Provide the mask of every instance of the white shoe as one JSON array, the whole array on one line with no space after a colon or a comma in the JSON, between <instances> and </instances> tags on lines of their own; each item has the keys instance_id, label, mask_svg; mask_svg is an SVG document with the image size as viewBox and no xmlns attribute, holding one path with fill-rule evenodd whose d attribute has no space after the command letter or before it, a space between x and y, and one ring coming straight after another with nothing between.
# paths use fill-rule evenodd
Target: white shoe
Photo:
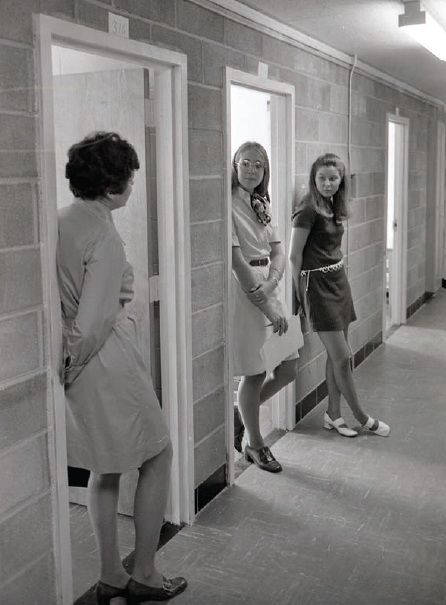
<instances>
[{"instance_id":1,"label":"white shoe","mask_svg":"<svg viewBox=\"0 0 446 605\"><path fill-rule=\"evenodd\" d=\"M376 421L369 415L367 422L361 427L371 432L380 436L387 437L390 433L390 427L385 423L381 421L377 421L378 425L374 430L372 427Z\"/></svg>"},{"instance_id":2,"label":"white shoe","mask_svg":"<svg viewBox=\"0 0 446 605\"><path fill-rule=\"evenodd\" d=\"M348 437L355 437L359 434L355 430L348 428L343 418L341 417L333 421L330 417L326 411L324 418L324 428L331 430L334 428L342 435Z\"/></svg>"}]
</instances>

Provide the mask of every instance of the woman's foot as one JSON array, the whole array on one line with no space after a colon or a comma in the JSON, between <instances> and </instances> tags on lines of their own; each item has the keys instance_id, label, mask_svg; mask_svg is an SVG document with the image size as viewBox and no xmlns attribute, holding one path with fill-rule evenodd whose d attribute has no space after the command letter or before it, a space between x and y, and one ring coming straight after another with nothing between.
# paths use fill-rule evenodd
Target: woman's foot
<instances>
[{"instance_id":1,"label":"woman's foot","mask_svg":"<svg viewBox=\"0 0 446 605\"><path fill-rule=\"evenodd\" d=\"M130 579L127 590L128 592L128 605L135 605L142 602L151 601L161 601L168 600L176 596L185 590L187 586L187 581L181 577L176 577L170 579L163 577L163 583L161 587L155 587L142 584L132 579Z\"/></svg>"},{"instance_id":2,"label":"woman's foot","mask_svg":"<svg viewBox=\"0 0 446 605\"><path fill-rule=\"evenodd\" d=\"M260 469L275 473L282 471L282 467L278 461L274 457L271 452L269 448L265 446L259 449L254 449L247 445L245 447L245 458L248 462L252 462L256 464Z\"/></svg>"},{"instance_id":3,"label":"woman's foot","mask_svg":"<svg viewBox=\"0 0 446 605\"><path fill-rule=\"evenodd\" d=\"M363 428L371 432L380 436L387 437L390 433L390 427L385 423L381 421L373 419L371 416L369 416L367 422L362 425L362 429Z\"/></svg>"},{"instance_id":4,"label":"woman's foot","mask_svg":"<svg viewBox=\"0 0 446 605\"><path fill-rule=\"evenodd\" d=\"M128 594L128 584L124 587L117 587L98 581L95 587L95 595L98 605L110 605L110 600L120 597L127 598Z\"/></svg>"},{"instance_id":5,"label":"woman's foot","mask_svg":"<svg viewBox=\"0 0 446 605\"><path fill-rule=\"evenodd\" d=\"M326 412L324 416L324 428L331 430L334 428L342 435L348 437L355 437L358 435L357 431L349 428L342 417L340 417L335 420L331 419L327 412Z\"/></svg>"},{"instance_id":6,"label":"woman's foot","mask_svg":"<svg viewBox=\"0 0 446 605\"><path fill-rule=\"evenodd\" d=\"M239 410L237 405L234 405L234 446L236 450L240 453L242 453L242 443L245 431L245 428L241 418Z\"/></svg>"}]
</instances>

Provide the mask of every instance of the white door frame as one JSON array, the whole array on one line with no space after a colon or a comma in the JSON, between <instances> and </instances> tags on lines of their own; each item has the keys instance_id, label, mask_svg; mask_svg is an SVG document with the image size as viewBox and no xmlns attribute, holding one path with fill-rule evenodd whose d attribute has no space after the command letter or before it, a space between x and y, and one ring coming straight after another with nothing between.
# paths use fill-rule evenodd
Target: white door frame
<instances>
[{"instance_id":1,"label":"white door frame","mask_svg":"<svg viewBox=\"0 0 446 605\"><path fill-rule=\"evenodd\" d=\"M399 200L395 205L397 228L395 234L394 246L397 256L394 263L396 267L396 274L391 277L394 281L395 300L390 299L390 303L394 305L392 315L394 325L406 324L407 318L407 242L408 220L408 182L409 160L409 131L410 119L388 113L386 117L386 185L384 227L385 231L384 244L383 267L383 326L382 331L384 343L386 339L386 261L387 215L389 176L388 164L389 136L389 124L394 123L403 126L402 155L397 155L402 164L402 186L395 196Z\"/></svg>"},{"instance_id":2,"label":"white door frame","mask_svg":"<svg viewBox=\"0 0 446 605\"><path fill-rule=\"evenodd\" d=\"M231 170L231 85L237 85L283 97L285 101L284 121L283 128L286 134L280 145L275 145L272 139L272 150L281 151L285 194L285 209L281 231L284 236L284 250L286 255L291 234L291 217L294 189L295 137L295 89L293 85L270 80L266 77L247 73L227 67L225 72L224 100L226 129L225 133L225 163L226 171L225 186L227 238L227 264L226 279L227 289L225 301L226 333L226 362L225 366L226 376L226 435L228 470L228 482L231 486L234 481L233 412L233 392L232 321L230 310L232 295L232 219ZM273 420L278 428L292 430L295 424L294 382L279 392L277 405L273 403ZM288 265L285 266L284 283L285 299L289 309L292 310L292 277Z\"/></svg>"},{"instance_id":3,"label":"white door frame","mask_svg":"<svg viewBox=\"0 0 446 605\"><path fill-rule=\"evenodd\" d=\"M436 212L436 223L435 262L434 284L435 288L434 292L442 286L444 247L445 241L444 236L445 214L445 182L446 128L444 122L438 121L437 126L436 164L436 186L435 190Z\"/></svg>"},{"instance_id":4,"label":"white door frame","mask_svg":"<svg viewBox=\"0 0 446 605\"><path fill-rule=\"evenodd\" d=\"M161 304L161 352L163 407L170 431L174 450L169 508L166 516L173 524L190 523L194 515L193 441L191 344L190 239L188 163L187 76L187 59L185 55L40 14L34 16L38 75L39 101L38 159L42 239L43 286L46 315L44 328L47 335L49 439L49 452L53 489L57 604L72 604L71 558L70 545L64 393L57 373L61 356L61 321L55 262L57 238L57 214L54 139L54 115L52 90L51 45L55 44L106 56L155 70L155 123L162 135L157 140L157 168L159 240L162 244L159 251L159 292Z\"/></svg>"}]
</instances>

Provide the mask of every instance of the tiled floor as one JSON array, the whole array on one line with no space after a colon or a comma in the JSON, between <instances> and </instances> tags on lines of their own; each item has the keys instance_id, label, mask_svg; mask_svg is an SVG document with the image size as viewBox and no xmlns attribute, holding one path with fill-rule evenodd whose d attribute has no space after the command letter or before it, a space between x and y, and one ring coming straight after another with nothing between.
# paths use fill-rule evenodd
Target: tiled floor
<instances>
[{"instance_id":1,"label":"tiled floor","mask_svg":"<svg viewBox=\"0 0 446 605\"><path fill-rule=\"evenodd\" d=\"M390 438L383 438L363 432L356 438L348 439L322 428L324 402L307 415L296 428L279 439L271 449L284 466L283 473L272 475L250 466L238 478L234 487L223 492L198 515L194 525L185 528L158 551L158 567L167 575L183 575L189 580L189 588L172 602L179 605L446 605L446 441L444 436L446 423L446 293L442 291L390 337L386 345L378 348L355 372L355 379L364 408L372 415L387 421L393 429ZM345 405L343 415L352 427L356 424Z\"/></svg>"},{"instance_id":2,"label":"tiled floor","mask_svg":"<svg viewBox=\"0 0 446 605\"><path fill-rule=\"evenodd\" d=\"M355 371L355 378L364 407L370 414L388 421L393 430L388 439L362 432L352 440L322 429L323 403L303 419L294 430L280 439L272 448L285 470L276 476L251 467L238 478L235 487L225 491L198 515L195 525L184 529L159 551L159 565L166 574L182 574L190 580L187 591L175 599L175 605L444 605L446 601L446 487L444 428L446 424L446 293L440 292ZM355 423L346 409L345 417L354 427Z\"/></svg>"}]
</instances>

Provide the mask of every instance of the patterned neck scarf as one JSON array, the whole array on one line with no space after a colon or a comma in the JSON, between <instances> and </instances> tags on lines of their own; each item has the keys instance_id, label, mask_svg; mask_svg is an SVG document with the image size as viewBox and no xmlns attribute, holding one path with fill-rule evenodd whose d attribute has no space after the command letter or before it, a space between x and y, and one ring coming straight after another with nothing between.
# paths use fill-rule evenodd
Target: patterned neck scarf
<instances>
[{"instance_id":1,"label":"patterned neck scarf","mask_svg":"<svg viewBox=\"0 0 446 605\"><path fill-rule=\"evenodd\" d=\"M244 188L240 184L240 187L250 195L251 207L255 213L259 222L265 226L266 226L270 223L272 219L269 208L269 203L267 199L261 196L256 192L251 193Z\"/></svg>"}]
</instances>

